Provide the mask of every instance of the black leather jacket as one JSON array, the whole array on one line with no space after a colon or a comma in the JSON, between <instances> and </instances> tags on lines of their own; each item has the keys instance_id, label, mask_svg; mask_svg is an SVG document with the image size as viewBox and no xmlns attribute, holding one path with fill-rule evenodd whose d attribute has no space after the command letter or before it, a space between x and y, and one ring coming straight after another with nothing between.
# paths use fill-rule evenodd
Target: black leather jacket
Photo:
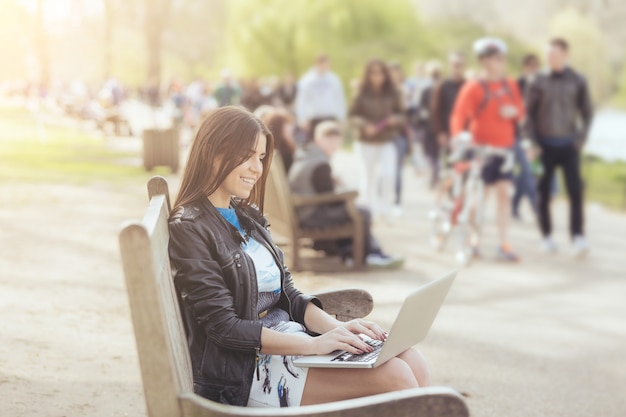
<instances>
[{"instance_id":1,"label":"black leather jacket","mask_svg":"<svg viewBox=\"0 0 626 417\"><path fill-rule=\"evenodd\" d=\"M545 73L539 74L526 90L526 106L527 110L526 133L533 139L539 142L552 139L570 139L582 145L585 141L592 121L593 113L593 107L587 83L584 77L569 67L560 73Z\"/></svg>"},{"instance_id":2,"label":"black leather jacket","mask_svg":"<svg viewBox=\"0 0 626 417\"><path fill-rule=\"evenodd\" d=\"M244 239L234 226L227 222L207 199L201 199L195 203L177 210L170 219L169 229L170 233L169 253L172 266L175 270L174 280L180 304L191 356L195 392L204 397L218 402L241 406L247 405L257 357L261 348L261 336L262 322L258 319L257 306L258 296L256 272L252 259L247 255L242 246ZM274 243L267 228L268 222L254 207L245 207L232 200L242 227L252 237L270 250L280 268L282 292L277 307L288 312L292 320L304 324L305 307L312 301L321 308L321 303L316 298L304 295L294 287L291 274L284 265L283 253Z\"/></svg>"}]
</instances>

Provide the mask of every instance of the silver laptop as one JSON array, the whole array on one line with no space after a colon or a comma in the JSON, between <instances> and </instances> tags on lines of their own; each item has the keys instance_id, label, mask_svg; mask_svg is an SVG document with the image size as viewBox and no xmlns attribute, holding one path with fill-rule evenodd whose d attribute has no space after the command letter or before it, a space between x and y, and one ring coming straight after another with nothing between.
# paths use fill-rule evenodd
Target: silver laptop
<instances>
[{"instance_id":1,"label":"silver laptop","mask_svg":"<svg viewBox=\"0 0 626 417\"><path fill-rule=\"evenodd\" d=\"M374 351L358 355L343 351L336 351L328 355L302 356L293 362L295 366L302 367L373 368L379 366L423 340L426 336L458 272L454 271L421 287L407 296L384 343L361 335L364 341L374 347Z\"/></svg>"}]
</instances>

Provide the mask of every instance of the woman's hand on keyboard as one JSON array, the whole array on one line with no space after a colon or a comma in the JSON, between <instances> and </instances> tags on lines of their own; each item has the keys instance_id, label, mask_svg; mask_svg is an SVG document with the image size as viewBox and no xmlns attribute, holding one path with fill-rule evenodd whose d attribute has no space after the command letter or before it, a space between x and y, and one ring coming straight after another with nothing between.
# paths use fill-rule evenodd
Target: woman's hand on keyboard
<instances>
[{"instance_id":1,"label":"woman's hand on keyboard","mask_svg":"<svg viewBox=\"0 0 626 417\"><path fill-rule=\"evenodd\" d=\"M339 326L320 336L308 339L309 347L307 354L316 355L324 355L338 350L342 350L359 355L365 352L370 352L374 349L364 342L360 337L343 326Z\"/></svg>"},{"instance_id":2,"label":"woman's hand on keyboard","mask_svg":"<svg viewBox=\"0 0 626 417\"><path fill-rule=\"evenodd\" d=\"M387 337L387 334L377 323L360 319L355 319L341 324L341 327L344 327L352 333L358 335L363 334L371 338L376 340L385 341Z\"/></svg>"}]
</instances>

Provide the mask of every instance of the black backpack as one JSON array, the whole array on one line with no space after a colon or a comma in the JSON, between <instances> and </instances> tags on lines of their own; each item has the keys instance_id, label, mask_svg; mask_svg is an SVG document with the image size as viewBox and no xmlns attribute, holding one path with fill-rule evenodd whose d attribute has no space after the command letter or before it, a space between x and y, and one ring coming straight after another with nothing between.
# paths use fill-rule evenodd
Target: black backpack
<instances>
[{"instance_id":1,"label":"black backpack","mask_svg":"<svg viewBox=\"0 0 626 417\"><path fill-rule=\"evenodd\" d=\"M480 84L483 90L483 98L480 103L475 114L474 118L478 118L480 114L484 111L492 98L494 98L494 95L489 88L487 82L481 79ZM506 79L501 79L501 85L505 95L512 99L515 99L509 85Z\"/></svg>"}]
</instances>

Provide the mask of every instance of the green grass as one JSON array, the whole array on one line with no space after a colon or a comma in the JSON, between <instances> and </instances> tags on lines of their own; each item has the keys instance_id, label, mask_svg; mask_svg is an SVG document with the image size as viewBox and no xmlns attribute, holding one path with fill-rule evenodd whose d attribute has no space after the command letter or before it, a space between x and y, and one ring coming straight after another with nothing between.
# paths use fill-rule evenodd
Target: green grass
<instances>
[{"instance_id":1,"label":"green grass","mask_svg":"<svg viewBox=\"0 0 626 417\"><path fill-rule=\"evenodd\" d=\"M596 158L585 157L583 161L583 175L585 182L585 186L586 200L600 203L617 210L626 210L626 162L605 162Z\"/></svg>"},{"instance_id":2,"label":"green grass","mask_svg":"<svg viewBox=\"0 0 626 417\"><path fill-rule=\"evenodd\" d=\"M0 181L54 182L84 184L98 182L118 182L140 177L148 177L154 173L146 173L141 166L132 165L127 162L138 157L137 153L113 150L104 138L98 135L76 129L38 123L30 112L19 108L0 108Z\"/></svg>"}]
</instances>

